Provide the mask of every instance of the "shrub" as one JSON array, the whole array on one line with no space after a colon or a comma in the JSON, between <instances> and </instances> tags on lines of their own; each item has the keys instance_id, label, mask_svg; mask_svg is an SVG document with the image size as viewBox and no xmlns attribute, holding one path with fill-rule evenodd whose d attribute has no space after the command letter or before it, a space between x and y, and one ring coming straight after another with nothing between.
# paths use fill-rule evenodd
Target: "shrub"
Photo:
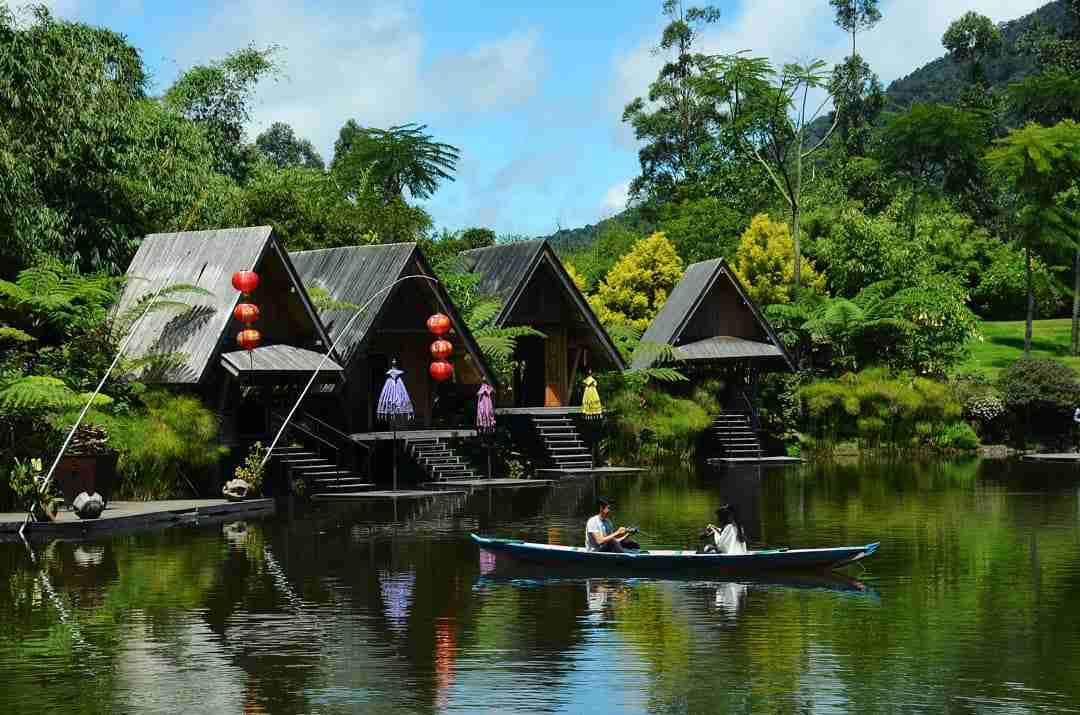
<instances>
[{"instance_id":1,"label":"shrub","mask_svg":"<svg viewBox=\"0 0 1080 715\"><path fill-rule=\"evenodd\" d=\"M1075 372L1064 364L1051 360L1022 359L1017 361L1000 375L997 385L1006 409L1011 413L1014 423L1016 437L1023 438L1029 435L1060 435L1072 429L1072 412L1080 403L1080 383Z\"/></svg>"},{"instance_id":2,"label":"shrub","mask_svg":"<svg viewBox=\"0 0 1080 715\"><path fill-rule=\"evenodd\" d=\"M760 305L783 304L791 302L794 273L794 245L787 224L773 221L766 215L760 214L753 218L750 225L742 235L736 250L735 273L746 286L750 297ZM801 267L801 278L803 289L811 293L824 294L826 289L825 277L815 270L812 260L804 258Z\"/></svg>"},{"instance_id":3,"label":"shrub","mask_svg":"<svg viewBox=\"0 0 1080 715\"><path fill-rule=\"evenodd\" d=\"M988 320L1020 320L1026 317L1027 293L1024 255L1020 247L1013 244L1001 244L993 251L991 263L981 272L972 296L975 307L980 316ZM1064 296L1056 281L1052 271L1040 257L1033 256L1032 274L1037 316L1052 317L1058 314L1064 304Z\"/></svg>"}]
</instances>

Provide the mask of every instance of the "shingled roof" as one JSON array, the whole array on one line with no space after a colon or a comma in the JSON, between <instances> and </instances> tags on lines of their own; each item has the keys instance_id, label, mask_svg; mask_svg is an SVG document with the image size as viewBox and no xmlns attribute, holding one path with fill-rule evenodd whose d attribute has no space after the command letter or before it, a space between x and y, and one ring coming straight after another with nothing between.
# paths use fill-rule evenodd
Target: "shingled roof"
<instances>
[{"instance_id":1,"label":"shingled roof","mask_svg":"<svg viewBox=\"0 0 1080 715\"><path fill-rule=\"evenodd\" d=\"M332 299L358 306L369 304L363 314L350 326L346 335L341 332L355 312L351 309L329 309L321 312L320 317L333 341L342 336L336 351L346 366L365 352L365 348L384 312L385 307L399 288L386 289L396 281L408 275L435 275L416 243L400 243L343 247L293 252L291 258L306 285L318 287L326 291ZM419 281L431 291L485 378L492 384L497 384L497 378L485 361L481 350L442 285L436 281Z\"/></svg>"},{"instance_id":2,"label":"shingled roof","mask_svg":"<svg viewBox=\"0 0 1080 715\"><path fill-rule=\"evenodd\" d=\"M680 348L681 357L686 360L710 360L780 358L794 371L794 364L776 335L771 325L751 298L739 279L729 268L722 257L690 265L642 337L643 343L664 344ZM752 335L685 335L687 327L702 312L708 310L743 311L749 314L764 340ZM726 306L708 305L706 299L721 280L728 282L740 300L733 300ZM650 367L656 360L655 351L646 351L633 360L633 369Z\"/></svg>"},{"instance_id":3,"label":"shingled roof","mask_svg":"<svg viewBox=\"0 0 1080 715\"><path fill-rule=\"evenodd\" d=\"M461 254L467 269L478 275L477 292L496 298L502 302L502 307L494 322L499 327L510 323L517 303L536 271L543 265L549 266L584 321L595 334L598 341L614 365L621 369L626 367L624 360L586 300L565 270L563 265L546 239L515 241L490 247L468 250Z\"/></svg>"},{"instance_id":4,"label":"shingled roof","mask_svg":"<svg viewBox=\"0 0 1080 715\"><path fill-rule=\"evenodd\" d=\"M230 282L235 271L271 269L291 285L286 296L272 296L275 300L288 301L292 314L305 316L302 330L291 336L288 330L263 329L263 333L295 338L279 342L305 343L329 345L326 335L286 253L275 240L270 226L254 227L156 234L145 236L127 272L127 284L116 309L116 315L123 315L163 286L193 285L205 291L168 294L167 300L182 302L186 307L153 310L133 326L133 333L125 355L130 358L172 353L180 357L179 364L168 367L152 377L153 381L171 384L200 384L208 374L208 367L223 348L236 349L225 334L234 320L232 311L241 298ZM264 309L258 328L263 328L270 321L295 321L294 317L276 315Z\"/></svg>"}]
</instances>

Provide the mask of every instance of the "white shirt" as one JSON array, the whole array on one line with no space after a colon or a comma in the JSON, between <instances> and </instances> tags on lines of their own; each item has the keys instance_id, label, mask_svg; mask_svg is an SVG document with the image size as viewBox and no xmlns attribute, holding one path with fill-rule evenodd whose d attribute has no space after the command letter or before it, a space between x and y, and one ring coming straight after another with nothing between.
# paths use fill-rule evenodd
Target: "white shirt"
<instances>
[{"instance_id":1,"label":"white shirt","mask_svg":"<svg viewBox=\"0 0 1080 715\"><path fill-rule=\"evenodd\" d=\"M600 546L592 535L598 533L602 536L609 536L614 530L612 523L608 520L602 519L598 514L591 517L586 524L585 533L586 550L592 551L599 550Z\"/></svg>"},{"instance_id":2,"label":"white shirt","mask_svg":"<svg viewBox=\"0 0 1080 715\"><path fill-rule=\"evenodd\" d=\"M732 555L742 555L747 553L746 543L739 539L738 532L734 524L728 523L722 530L714 529L712 531L716 548L718 553Z\"/></svg>"}]
</instances>

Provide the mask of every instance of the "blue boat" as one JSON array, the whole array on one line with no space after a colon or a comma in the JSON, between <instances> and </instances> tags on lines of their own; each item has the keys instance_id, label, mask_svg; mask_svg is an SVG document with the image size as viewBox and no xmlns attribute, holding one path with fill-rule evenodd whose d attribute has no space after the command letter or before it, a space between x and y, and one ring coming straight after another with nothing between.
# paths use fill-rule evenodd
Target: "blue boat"
<instances>
[{"instance_id":1,"label":"blue boat","mask_svg":"<svg viewBox=\"0 0 1080 715\"><path fill-rule=\"evenodd\" d=\"M547 566L591 565L608 573L617 572L713 573L755 573L786 570L824 570L835 569L858 561L874 553L879 546L879 542L858 546L811 549L793 549L781 548L752 551L742 555L730 555L711 553L699 553L689 550L644 550L621 553L590 551L582 547L540 544L514 539L489 538L471 534L471 538L484 551L509 557L519 561Z\"/></svg>"}]
</instances>

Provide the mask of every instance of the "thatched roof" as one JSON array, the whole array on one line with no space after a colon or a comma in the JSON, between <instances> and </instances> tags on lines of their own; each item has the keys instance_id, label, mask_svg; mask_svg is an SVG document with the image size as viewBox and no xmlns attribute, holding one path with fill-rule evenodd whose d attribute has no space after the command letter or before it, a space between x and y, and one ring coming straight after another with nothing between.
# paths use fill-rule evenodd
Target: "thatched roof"
<instances>
[{"instance_id":1,"label":"thatched roof","mask_svg":"<svg viewBox=\"0 0 1080 715\"><path fill-rule=\"evenodd\" d=\"M516 241L485 248L468 250L461 254L467 269L479 276L477 292L496 298L502 302L502 307L494 322L500 326L513 325L523 321L515 321L515 311L529 287L538 271L549 269L571 305L576 308L577 316L592 332L598 345L612 364L619 369L624 369L626 365L610 337L546 239ZM551 296L544 296L544 300L550 300Z\"/></svg>"},{"instance_id":2,"label":"thatched roof","mask_svg":"<svg viewBox=\"0 0 1080 715\"><path fill-rule=\"evenodd\" d=\"M294 252L290 255L305 284L325 290L333 300L357 306L367 306L363 314L355 320L343 336L342 331L354 314L355 309L330 308L321 312L320 316L333 341L341 337L337 351L346 366L365 353L365 348L381 322L389 317L385 308L399 291L409 289L429 291L463 343L483 376L492 384L497 384L497 380L463 319L440 283L427 280L404 281L387 290L393 284L406 276L419 275L434 277L434 272L415 243L354 246Z\"/></svg>"},{"instance_id":3,"label":"thatched roof","mask_svg":"<svg viewBox=\"0 0 1080 715\"><path fill-rule=\"evenodd\" d=\"M264 278L254 299L263 310L258 326L266 344L281 343L312 347L329 344L325 333L287 255L274 238L270 226L146 235L127 271L127 285L115 311L120 317L131 312L139 303L163 286L192 285L206 292L168 293L162 300L182 302L184 306L155 309L134 326L134 334L125 354L129 359L169 353L179 355L180 363L150 377L153 381L171 384L200 384L209 373L208 368L222 350L236 349L231 336L240 328L231 314L241 297L231 284L232 273L242 270L256 270Z\"/></svg>"},{"instance_id":4,"label":"thatched roof","mask_svg":"<svg viewBox=\"0 0 1080 715\"><path fill-rule=\"evenodd\" d=\"M794 365L770 324L722 258L691 264L642 337L642 342L675 346L684 360L782 359L792 371ZM638 370L651 366L656 360L656 351L645 351L634 360L633 367Z\"/></svg>"}]
</instances>

